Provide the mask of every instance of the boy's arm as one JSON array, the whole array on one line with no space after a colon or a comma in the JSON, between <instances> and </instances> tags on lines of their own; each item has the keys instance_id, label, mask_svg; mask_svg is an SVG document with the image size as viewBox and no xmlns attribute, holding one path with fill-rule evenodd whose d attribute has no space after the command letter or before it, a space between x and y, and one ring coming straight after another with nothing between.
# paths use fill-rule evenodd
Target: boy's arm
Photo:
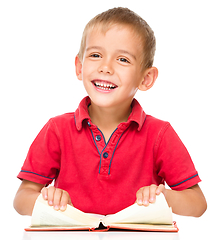
<instances>
[{"instance_id":1,"label":"boy's arm","mask_svg":"<svg viewBox=\"0 0 213 240\"><path fill-rule=\"evenodd\" d=\"M43 198L48 201L49 205L54 207L55 210L59 210L64 211L66 210L67 204L72 205L70 197L68 193L64 190L51 186L48 188L44 187L44 185L29 181L25 180L23 180L21 185L18 190L14 200L14 207L19 214L24 215L32 215L33 210L37 197L42 193Z\"/></svg>"},{"instance_id":2,"label":"boy's arm","mask_svg":"<svg viewBox=\"0 0 213 240\"><path fill-rule=\"evenodd\" d=\"M14 201L14 207L17 212L22 215L32 215L33 208L36 200L39 195L40 195L41 191L41 190L44 186L44 185L32 182L25 180L23 180L16 194Z\"/></svg>"},{"instance_id":3,"label":"boy's arm","mask_svg":"<svg viewBox=\"0 0 213 240\"><path fill-rule=\"evenodd\" d=\"M165 189L164 185L160 184L162 185L157 186L153 184L153 185L145 187L139 189L136 195L137 199L136 201L139 205L143 205L148 206L150 202L151 203L155 202L156 196L157 194L158 196L161 192L164 194L168 204L172 209L173 213L180 215L189 216L199 217L206 211L207 205L205 198L198 184L195 185L187 189L181 191L177 191L168 189Z\"/></svg>"},{"instance_id":4,"label":"boy's arm","mask_svg":"<svg viewBox=\"0 0 213 240\"><path fill-rule=\"evenodd\" d=\"M207 203L205 198L198 184L195 185L182 191L178 191L166 189L164 194L169 206L172 207L173 213L186 216L200 217L206 210L207 208Z\"/></svg>"}]
</instances>

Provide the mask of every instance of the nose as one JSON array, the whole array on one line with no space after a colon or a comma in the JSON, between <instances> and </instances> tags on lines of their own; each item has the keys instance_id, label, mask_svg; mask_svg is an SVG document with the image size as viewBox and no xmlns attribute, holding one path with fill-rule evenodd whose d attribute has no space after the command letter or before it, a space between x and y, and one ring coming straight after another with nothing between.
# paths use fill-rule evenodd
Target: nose
<instances>
[{"instance_id":1,"label":"nose","mask_svg":"<svg viewBox=\"0 0 213 240\"><path fill-rule=\"evenodd\" d=\"M101 73L108 74L112 75L114 72L112 64L112 61L110 60L106 60L108 61L102 61L98 69L98 72Z\"/></svg>"}]
</instances>

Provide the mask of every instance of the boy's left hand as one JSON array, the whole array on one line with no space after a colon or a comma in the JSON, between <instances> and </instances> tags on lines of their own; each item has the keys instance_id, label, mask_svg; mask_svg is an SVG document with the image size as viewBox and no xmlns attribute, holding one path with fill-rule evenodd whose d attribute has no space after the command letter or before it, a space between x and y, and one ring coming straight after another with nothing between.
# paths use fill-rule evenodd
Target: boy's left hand
<instances>
[{"instance_id":1,"label":"boy's left hand","mask_svg":"<svg viewBox=\"0 0 213 240\"><path fill-rule=\"evenodd\" d=\"M163 194L165 191L165 186L162 184L159 185L159 186L152 184L152 185L140 188L137 192L136 195L136 201L138 205L142 205L147 206L150 204L148 203L154 203L156 200L156 195L158 195L162 192Z\"/></svg>"}]
</instances>

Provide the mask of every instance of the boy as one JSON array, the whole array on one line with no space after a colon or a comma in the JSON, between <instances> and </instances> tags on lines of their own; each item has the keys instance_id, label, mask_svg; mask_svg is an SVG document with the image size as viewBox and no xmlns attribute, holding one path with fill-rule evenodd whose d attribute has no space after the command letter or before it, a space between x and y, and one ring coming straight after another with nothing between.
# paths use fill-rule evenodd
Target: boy
<instances>
[{"instance_id":1,"label":"boy","mask_svg":"<svg viewBox=\"0 0 213 240\"><path fill-rule=\"evenodd\" d=\"M75 60L77 78L82 81L89 96L83 99L75 112L51 118L38 135L31 146L21 171L17 177L23 180L14 200L14 207L21 214L31 215L35 201L40 193L55 210L65 210L68 203L85 212L101 214L113 214L136 202L140 205L147 206L155 201L157 195L163 193L169 205L176 214L199 217L204 213L207 207L204 195L198 185L200 178L186 149L169 123L157 119L146 114L134 97L137 90L146 91L152 87L158 75L158 70L153 65L155 49L155 39L153 31L143 19L133 12L125 8L114 8L96 16L87 25L83 34L80 50ZM55 179L55 186L46 187ZM165 180L171 189L165 189Z\"/></svg>"}]
</instances>

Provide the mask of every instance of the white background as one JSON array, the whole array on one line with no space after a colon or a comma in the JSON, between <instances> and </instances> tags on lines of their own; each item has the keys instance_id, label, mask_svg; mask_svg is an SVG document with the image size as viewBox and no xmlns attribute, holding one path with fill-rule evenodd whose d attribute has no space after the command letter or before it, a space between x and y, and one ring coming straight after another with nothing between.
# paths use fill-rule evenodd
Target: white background
<instances>
[{"instance_id":1,"label":"white background","mask_svg":"<svg viewBox=\"0 0 213 240\"><path fill-rule=\"evenodd\" d=\"M0 121L1 179L0 212L3 223L0 228L8 231L8 240L14 235L18 239L22 239L23 228L30 224L30 218L18 215L13 208L13 199L20 182L16 177L20 170L30 145L42 127L51 117L68 112L75 111L80 101L86 94L82 84L75 76L74 59L79 49L81 37L84 27L89 20L97 14L110 8L118 6L127 7L142 16L154 30L157 41L157 50L154 64L159 70L159 77L154 87L146 92L138 92L136 96L146 113L170 122L188 149L202 180L200 185L208 201L208 211L199 219L186 217L174 216L180 229L180 239L191 239L192 235L196 237L209 236L206 232L208 223L213 211L212 203L213 197L211 184L212 170L212 142L213 129L212 125L213 117L212 105L213 101L212 91L213 83L212 68L213 42L212 25L213 21L212 8L212 1L203 0L199 1L184 0L174 1L169 0L103 1L39 0L35 1L29 0L0 0L0 7ZM9 231L8 225L13 226Z\"/></svg>"}]
</instances>

